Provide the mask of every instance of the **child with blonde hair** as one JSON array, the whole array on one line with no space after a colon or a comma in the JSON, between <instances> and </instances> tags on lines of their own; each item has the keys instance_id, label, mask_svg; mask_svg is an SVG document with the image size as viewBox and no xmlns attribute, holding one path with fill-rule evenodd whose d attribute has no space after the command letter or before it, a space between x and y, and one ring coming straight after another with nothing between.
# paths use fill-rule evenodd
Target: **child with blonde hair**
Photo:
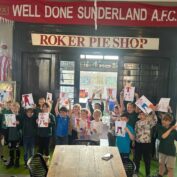
<instances>
[{"instance_id":1,"label":"child with blonde hair","mask_svg":"<svg viewBox=\"0 0 177 177\"><path fill-rule=\"evenodd\" d=\"M88 130L89 128L90 130L90 122L91 124L90 119L90 113L88 109L84 108L81 109L81 114L79 119L77 119L76 124L78 136L78 139L89 139Z\"/></svg>"},{"instance_id":2,"label":"child with blonde hair","mask_svg":"<svg viewBox=\"0 0 177 177\"><path fill-rule=\"evenodd\" d=\"M70 113L70 119L71 117L70 122L70 133L71 135L69 136L70 138L69 144L73 144L74 140L78 139L77 130L77 125L76 127L77 123L77 120L80 119L81 109L81 105L79 104L74 104L72 109Z\"/></svg>"},{"instance_id":3,"label":"child with blonde hair","mask_svg":"<svg viewBox=\"0 0 177 177\"><path fill-rule=\"evenodd\" d=\"M91 121L91 132L90 139L97 142L99 146L100 143L100 139L103 131L103 124L101 120L102 116L102 114L101 110L97 109L95 111L94 109L93 116L94 120Z\"/></svg>"}]
</instances>

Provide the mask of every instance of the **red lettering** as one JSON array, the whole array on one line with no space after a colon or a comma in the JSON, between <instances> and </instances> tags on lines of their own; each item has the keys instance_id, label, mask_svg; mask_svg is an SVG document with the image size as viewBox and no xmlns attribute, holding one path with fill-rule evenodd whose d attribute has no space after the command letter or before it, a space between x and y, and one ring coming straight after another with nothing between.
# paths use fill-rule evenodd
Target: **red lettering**
<instances>
[{"instance_id":1,"label":"red lettering","mask_svg":"<svg viewBox=\"0 0 177 177\"><path fill-rule=\"evenodd\" d=\"M114 42L113 47L115 48L119 48L119 38L113 38L113 44Z\"/></svg>"},{"instance_id":2,"label":"red lettering","mask_svg":"<svg viewBox=\"0 0 177 177\"><path fill-rule=\"evenodd\" d=\"M67 45L72 46L76 46L75 39L77 37L71 36L69 36L69 44Z\"/></svg>"},{"instance_id":3,"label":"red lettering","mask_svg":"<svg viewBox=\"0 0 177 177\"><path fill-rule=\"evenodd\" d=\"M128 42L129 38L120 38L121 42L121 43L120 46L121 44L120 48L128 48Z\"/></svg>"},{"instance_id":4,"label":"red lettering","mask_svg":"<svg viewBox=\"0 0 177 177\"><path fill-rule=\"evenodd\" d=\"M137 38L134 38L130 39L130 44L131 48L137 48L139 44L139 40Z\"/></svg>"},{"instance_id":5,"label":"red lettering","mask_svg":"<svg viewBox=\"0 0 177 177\"><path fill-rule=\"evenodd\" d=\"M67 36L58 36L58 45L65 46L66 46L65 42L62 40Z\"/></svg>"},{"instance_id":6,"label":"red lettering","mask_svg":"<svg viewBox=\"0 0 177 177\"><path fill-rule=\"evenodd\" d=\"M111 38L103 38L103 47L110 47L109 43L110 39Z\"/></svg>"},{"instance_id":7,"label":"red lettering","mask_svg":"<svg viewBox=\"0 0 177 177\"><path fill-rule=\"evenodd\" d=\"M40 35L40 44L43 45L48 45L47 38L48 38L47 35Z\"/></svg>"},{"instance_id":8,"label":"red lettering","mask_svg":"<svg viewBox=\"0 0 177 177\"><path fill-rule=\"evenodd\" d=\"M140 48L144 48L144 44L147 44L147 39L140 39Z\"/></svg>"},{"instance_id":9,"label":"red lettering","mask_svg":"<svg viewBox=\"0 0 177 177\"><path fill-rule=\"evenodd\" d=\"M78 47L82 47L80 46L84 47L84 37L78 37L77 44Z\"/></svg>"},{"instance_id":10,"label":"red lettering","mask_svg":"<svg viewBox=\"0 0 177 177\"><path fill-rule=\"evenodd\" d=\"M51 45L56 45L57 41L57 37L54 35L50 35L48 38L48 43Z\"/></svg>"},{"instance_id":11,"label":"red lettering","mask_svg":"<svg viewBox=\"0 0 177 177\"><path fill-rule=\"evenodd\" d=\"M90 37L90 42L89 46L92 47L93 47L93 44L96 43L97 39L96 37Z\"/></svg>"}]
</instances>

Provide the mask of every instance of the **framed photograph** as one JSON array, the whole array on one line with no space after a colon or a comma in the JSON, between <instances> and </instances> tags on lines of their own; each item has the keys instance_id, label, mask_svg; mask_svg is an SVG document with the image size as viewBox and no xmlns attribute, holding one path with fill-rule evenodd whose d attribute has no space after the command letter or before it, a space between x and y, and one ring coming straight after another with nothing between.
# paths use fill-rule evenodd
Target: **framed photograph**
<instances>
[{"instance_id":1,"label":"framed photograph","mask_svg":"<svg viewBox=\"0 0 177 177\"><path fill-rule=\"evenodd\" d=\"M15 101L16 99L16 82L14 81L0 81L0 103L3 103L9 101Z\"/></svg>"}]
</instances>

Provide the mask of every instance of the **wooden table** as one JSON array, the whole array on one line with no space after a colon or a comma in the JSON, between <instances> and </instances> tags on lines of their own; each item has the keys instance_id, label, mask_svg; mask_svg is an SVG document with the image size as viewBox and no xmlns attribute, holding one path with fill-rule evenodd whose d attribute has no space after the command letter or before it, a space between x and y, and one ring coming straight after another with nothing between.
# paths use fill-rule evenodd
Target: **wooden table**
<instances>
[{"instance_id":1,"label":"wooden table","mask_svg":"<svg viewBox=\"0 0 177 177\"><path fill-rule=\"evenodd\" d=\"M57 145L55 148L52 159L51 163L47 177L127 177L124 168L117 148L115 147L107 147L95 146L73 145ZM113 158L108 161L102 160L101 157L107 153L111 153L113 154Z\"/></svg>"}]
</instances>

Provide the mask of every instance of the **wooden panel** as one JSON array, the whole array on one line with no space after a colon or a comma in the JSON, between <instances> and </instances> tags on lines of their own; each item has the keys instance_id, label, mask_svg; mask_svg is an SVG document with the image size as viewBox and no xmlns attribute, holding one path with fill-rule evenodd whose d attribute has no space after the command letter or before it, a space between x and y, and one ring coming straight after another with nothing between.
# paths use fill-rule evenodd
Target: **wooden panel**
<instances>
[{"instance_id":1,"label":"wooden panel","mask_svg":"<svg viewBox=\"0 0 177 177\"><path fill-rule=\"evenodd\" d=\"M51 163L47 177L101 177L126 177L126 175L120 156L118 151L116 147L112 147L90 146L82 146L76 145L74 146L56 146L55 149L52 159ZM102 160L101 157L107 153L111 153L113 154L113 158L111 160L107 161Z\"/></svg>"}]
</instances>

